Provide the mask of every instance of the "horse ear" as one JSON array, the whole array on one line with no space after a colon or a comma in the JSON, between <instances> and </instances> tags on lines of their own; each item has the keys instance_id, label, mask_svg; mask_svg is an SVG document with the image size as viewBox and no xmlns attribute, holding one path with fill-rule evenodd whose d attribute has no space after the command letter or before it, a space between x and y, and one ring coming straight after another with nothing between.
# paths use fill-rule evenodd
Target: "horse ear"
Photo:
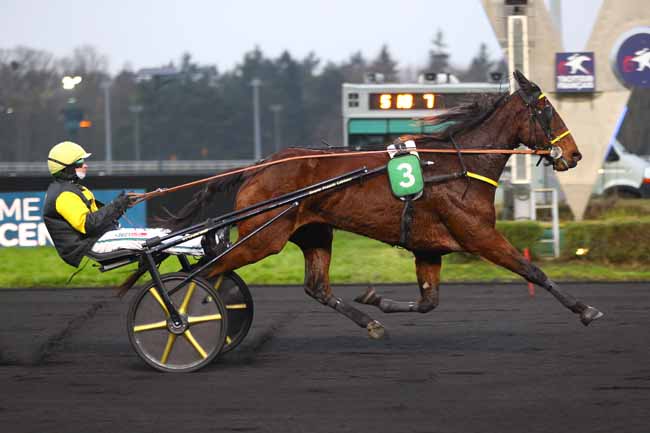
<instances>
[{"instance_id":1,"label":"horse ear","mask_svg":"<svg viewBox=\"0 0 650 433\"><path fill-rule=\"evenodd\" d=\"M513 71L513 75L519 86L523 90L528 93L532 90L532 83L518 70Z\"/></svg>"}]
</instances>

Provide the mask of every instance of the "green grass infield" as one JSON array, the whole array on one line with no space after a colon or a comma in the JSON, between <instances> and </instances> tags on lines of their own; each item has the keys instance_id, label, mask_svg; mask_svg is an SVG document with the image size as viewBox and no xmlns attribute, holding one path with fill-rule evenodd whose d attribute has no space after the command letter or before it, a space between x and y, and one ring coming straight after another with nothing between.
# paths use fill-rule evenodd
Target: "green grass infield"
<instances>
[{"instance_id":1,"label":"green grass infield","mask_svg":"<svg viewBox=\"0 0 650 433\"><path fill-rule=\"evenodd\" d=\"M52 247L31 248L0 248L0 288L77 287L102 287L118 285L134 269L135 264L102 274L93 262L88 262L83 270L76 275L70 284L65 283L76 269L62 262ZM332 284L416 283L414 259L411 253L370 239L337 230L335 236L330 274ZM579 261L562 262L558 261L538 261L537 263L552 279L560 281L650 281L650 271L646 265L638 264L615 265L596 264ZM237 271L249 285L282 284L302 285L304 277L304 259L299 249L294 244L288 244L281 253L245 267ZM476 260L464 263L451 255L444 258L441 282L493 282L524 281L521 277L487 262ZM176 271L179 267L177 260L170 258L161 265L162 273Z\"/></svg>"}]
</instances>

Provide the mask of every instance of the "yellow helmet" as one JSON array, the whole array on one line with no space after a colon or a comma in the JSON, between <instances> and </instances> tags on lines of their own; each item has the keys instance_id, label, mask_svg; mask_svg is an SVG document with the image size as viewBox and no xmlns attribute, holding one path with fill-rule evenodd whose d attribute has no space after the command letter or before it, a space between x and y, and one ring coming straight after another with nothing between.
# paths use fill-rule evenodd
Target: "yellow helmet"
<instances>
[{"instance_id":1,"label":"yellow helmet","mask_svg":"<svg viewBox=\"0 0 650 433\"><path fill-rule=\"evenodd\" d=\"M69 141L65 141L55 145L50 151L48 157L48 168L51 174L54 174L73 164L79 160L90 157L92 154L85 151L79 144Z\"/></svg>"}]
</instances>

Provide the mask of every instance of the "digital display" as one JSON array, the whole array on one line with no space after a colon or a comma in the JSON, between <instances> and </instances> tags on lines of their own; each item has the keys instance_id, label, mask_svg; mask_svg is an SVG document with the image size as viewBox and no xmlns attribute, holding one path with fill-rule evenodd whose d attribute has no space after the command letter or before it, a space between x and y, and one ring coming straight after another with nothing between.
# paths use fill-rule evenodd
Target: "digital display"
<instances>
[{"instance_id":1,"label":"digital display","mask_svg":"<svg viewBox=\"0 0 650 433\"><path fill-rule=\"evenodd\" d=\"M443 109L456 105L466 99L468 95L462 94L441 94L418 92L407 92L403 93L369 93L369 110L375 110L388 111L395 110L399 111Z\"/></svg>"},{"instance_id":2,"label":"digital display","mask_svg":"<svg viewBox=\"0 0 650 433\"><path fill-rule=\"evenodd\" d=\"M372 110L424 110L437 108L436 101L436 95L433 93L371 93L369 96L369 108Z\"/></svg>"}]
</instances>

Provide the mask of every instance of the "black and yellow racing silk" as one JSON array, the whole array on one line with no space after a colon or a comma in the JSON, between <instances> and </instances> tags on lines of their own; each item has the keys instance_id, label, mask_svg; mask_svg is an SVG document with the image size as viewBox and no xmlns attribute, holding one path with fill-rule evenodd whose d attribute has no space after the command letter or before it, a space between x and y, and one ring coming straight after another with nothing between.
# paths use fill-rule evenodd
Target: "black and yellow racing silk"
<instances>
[{"instance_id":1,"label":"black and yellow racing silk","mask_svg":"<svg viewBox=\"0 0 650 433\"><path fill-rule=\"evenodd\" d=\"M57 179L48 187L43 208L43 214L44 222L60 257L68 264L77 267L85 254L89 252L95 242L105 233L118 227L117 221L126 209L126 203L122 200L115 200L106 206L102 207L98 204L90 190L72 181Z\"/></svg>"}]
</instances>

